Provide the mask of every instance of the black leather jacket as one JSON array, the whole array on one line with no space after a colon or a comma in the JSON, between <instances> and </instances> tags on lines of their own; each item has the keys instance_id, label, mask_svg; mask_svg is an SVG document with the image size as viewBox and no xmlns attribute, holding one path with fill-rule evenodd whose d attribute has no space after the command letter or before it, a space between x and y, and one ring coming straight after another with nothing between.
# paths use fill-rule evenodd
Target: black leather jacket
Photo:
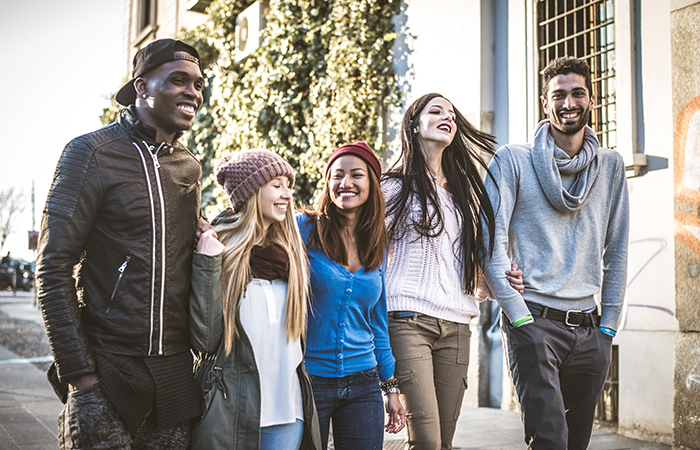
<instances>
[{"instance_id":1,"label":"black leather jacket","mask_svg":"<svg viewBox=\"0 0 700 450\"><path fill-rule=\"evenodd\" d=\"M169 355L190 350L188 333L190 279L194 240L200 203L201 167L193 155L180 144L155 144L155 130L137 120L132 109L122 111L118 122L92 133L76 138L67 145L58 163L43 215L37 264L37 282L39 298L55 360L59 378L64 381L93 372L96 368L90 350L98 350L116 354L142 356ZM73 277L74 267L79 262L77 287Z\"/></svg>"}]
</instances>

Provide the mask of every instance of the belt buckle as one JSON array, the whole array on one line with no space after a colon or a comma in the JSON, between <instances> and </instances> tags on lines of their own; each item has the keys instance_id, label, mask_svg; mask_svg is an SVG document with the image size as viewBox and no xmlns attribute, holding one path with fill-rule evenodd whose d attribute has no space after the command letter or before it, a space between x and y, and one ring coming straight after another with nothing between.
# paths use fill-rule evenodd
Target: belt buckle
<instances>
[{"instance_id":1,"label":"belt buckle","mask_svg":"<svg viewBox=\"0 0 700 450\"><path fill-rule=\"evenodd\" d=\"M581 310L570 310L566 311L565 321L565 325L572 327L579 327L582 325L578 324L570 323L569 320L570 313L583 313L583 311Z\"/></svg>"}]
</instances>

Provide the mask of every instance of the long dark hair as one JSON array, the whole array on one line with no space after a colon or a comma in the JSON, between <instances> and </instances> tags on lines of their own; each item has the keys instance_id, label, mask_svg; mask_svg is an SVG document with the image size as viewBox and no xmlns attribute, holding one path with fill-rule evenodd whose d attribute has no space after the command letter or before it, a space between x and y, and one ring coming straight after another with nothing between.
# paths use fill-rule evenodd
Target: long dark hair
<instances>
[{"instance_id":1,"label":"long dark hair","mask_svg":"<svg viewBox=\"0 0 700 450\"><path fill-rule=\"evenodd\" d=\"M487 253L480 221L486 220L489 234L488 252L492 252L494 245L493 238L495 226L493 209L486 192L477 163L490 176L484 156L494 154L495 138L471 125L453 105L457 130L455 137L442 154L442 168L452 198L461 218L462 227L458 236L459 247L455 246L455 256L459 258L457 250L461 248L463 267L463 289L465 293L472 294L476 284L477 270L481 265ZM444 231L444 219L439 205L436 188L428 174L428 168L418 135L412 131L418 126L419 115L430 101L437 97L446 98L434 92L421 97L409 107L403 117L401 133L401 157L385 175L384 179L396 179L401 182L399 192L387 200L387 214L390 218L388 237L391 242L402 239L411 225L422 238L435 238ZM411 215L411 202L414 197L420 204L420 218Z\"/></svg>"},{"instance_id":2,"label":"long dark hair","mask_svg":"<svg viewBox=\"0 0 700 450\"><path fill-rule=\"evenodd\" d=\"M383 264L388 242L384 221L385 204L378 177L368 164L366 170L370 181L368 200L359 208L355 233L355 239L358 244L357 249L359 259L366 272L374 271ZM330 192L330 182L331 170L326 175L326 182L316 209L304 211L306 215L312 219L313 227L310 233L308 242L310 246L321 248L329 258L343 265L348 266L348 253L342 238L342 233L345 226L345 219L331 199Z\"/></svg>"}]
</instances>

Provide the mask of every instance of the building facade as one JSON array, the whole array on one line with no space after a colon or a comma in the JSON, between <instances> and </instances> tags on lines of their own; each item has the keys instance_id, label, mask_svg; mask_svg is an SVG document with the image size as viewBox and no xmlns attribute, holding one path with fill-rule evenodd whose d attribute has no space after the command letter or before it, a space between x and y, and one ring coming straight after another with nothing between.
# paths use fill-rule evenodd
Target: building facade
<instances>
[{"instance_id":1,"label":"building facade","mask_svg":"<svg viewBox=\"0 0 700 450\"><path fill-rule=\"evenodd\" d=\"M627 295L619 332L614 341L613 365L599 408L599 421L615 426L620 434L673 445L677 448L700 448L700 224L700 96L697 56L700 51L700 1L684 0L406 0L395 24L400 36L395 43L395 68L408 103L426 92L441 92L482 129L493 132L499 143L527 142L541 116L539 73L549 60L565 54L585 58L591 64L596 102L591 122L602 144L620 152L626 160L631 210L631 228ZM468 400L477 403L476 390L472 388ZM479 379L476 368L469 379ZM504 407L511 405L505 395Z\"/></svg>"},{"instance_id":2,"label":"building facade","mask_svg":"<svg viewBox=\"0 0 700 450\"><path fill-rule=\"evenodd\" d=\"M613 364L599 408L598 419L624 435L669 444L675 448L700 449L700 67L700 0L404 0L395 21L394 67L404 98L404 108L424 93L439 92L451 100L475 125L494 134L500 144L526 142L542 116L540 99L539 72L550 59L567 54L587 59L592 67L596 107L591 120L602 144L620 152L626 160L631 212L631 228L627 294L624 311L614 345ZM195 0L125 0L128 11L128 68L135 52L151 40L175 35L181 28L192 28L206 19L203 8L209 3ZM397 155L402 108L389 113L388 141L389 155ZM477 406L479 376L476 338L467 401ZM503 377L503 408L513 407L508 376Z\"/></svg>"},{"instance_id":3,"label":"building facade","mask_svg":"<svg viewBox=\"0 0 700 450\"><path fill-rule=\"evenodd\" d=\"M125 65L127 72L125 78L131 78L131 67L134 55L140 48L157 39L172 37L183 29L191 29L203 23L207 18L205 10L213 0L125 0L125 4L127 21L125 25L126 47L126 57Z\"/></svg>"}]
</instances>

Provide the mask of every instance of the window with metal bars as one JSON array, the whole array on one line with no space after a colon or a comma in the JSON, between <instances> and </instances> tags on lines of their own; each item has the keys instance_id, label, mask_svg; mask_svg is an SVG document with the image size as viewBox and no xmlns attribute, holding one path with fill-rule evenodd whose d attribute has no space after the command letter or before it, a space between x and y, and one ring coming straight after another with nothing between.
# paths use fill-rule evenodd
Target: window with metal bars
<instances>
[{"instance_id":1,"label":"window with metal bars","mask_svg":"<svg viewBox=\"0 0 700 450\"><path fill-rule=\"evenodd\" d=\"M602 147L613 148L617 147L615 65L614 0L537 0L537 27L538 63L540 74L548 62L562 56L574 56L587 61L591 68L591 78L595 100L595 106L591 113L590 124L598 136Z\"/></svg>"}]
</instances>

